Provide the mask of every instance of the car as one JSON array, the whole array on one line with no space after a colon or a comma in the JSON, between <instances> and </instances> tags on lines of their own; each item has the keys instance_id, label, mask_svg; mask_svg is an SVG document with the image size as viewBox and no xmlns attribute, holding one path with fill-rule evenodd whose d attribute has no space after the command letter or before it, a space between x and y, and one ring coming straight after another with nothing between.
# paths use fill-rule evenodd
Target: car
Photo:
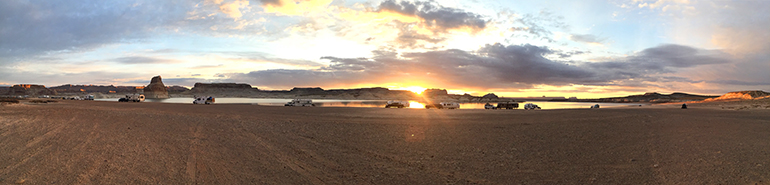
<instances>
[{"instance_id":1,"label":"car","mask_svg":"<svg viewBox=\"0 0 770 185\"><path fill-rule=\"evenodd\" d=\"M532 103L527 103L526 105L525 103L524 109L527 110L541 109L542 108L537 105Z\"/></svg>"},{"instance_id":2,"label":"car","mask_svg":"<svg viewBox=\"0 0 770 185\"><path fill-rule=\"evenodd\" d=\"M516 102L502 102L497 104L496 109L517 109L519 106L520 105Z\"/></svg>"},{"instance_id":3,"label":"car","mask_svg":"<svg viewBox=\"0 0 770 185\"><path fill-rule=\"evenodd\" d=\"M398 108L402 108L409 107L410 105L408 101L404 101L393 100L389 101L388 101L386 106L384 107L387 108L395 107Z\"/></svg>"}]
</instances>

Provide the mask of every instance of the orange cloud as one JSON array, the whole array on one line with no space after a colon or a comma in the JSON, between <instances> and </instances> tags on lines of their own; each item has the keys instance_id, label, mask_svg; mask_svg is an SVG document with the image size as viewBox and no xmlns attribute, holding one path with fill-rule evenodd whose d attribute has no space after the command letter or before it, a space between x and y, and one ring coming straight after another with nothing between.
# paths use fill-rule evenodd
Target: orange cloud
<instances>
[{"instance_id":1,"label":"orange cloud","mask_svg":"<svg viewBox=\"0 0 770 185\"><path fill-rule=\"evenodd\" d=\"M221 12L232 18L236 19L236 20L243 16L240 10L240 9L248 7L249 3L247 0L238 0L233 2L221 4L219 7ZM221 0L218 0L213 2L217 3L221 3L223 1Z\"/></svg>"},{"instance_id":2,"label":"orange cloud","mask_svg":"<svg viewBox=\"0 0 770 185\"><path fill-rule=\"evenodd\" d=\"M262 5L266 13L274 13L280 15L291 15L289 16L298 15L304 15L309 13L321 11L325 11L329 5L334 0L280 0L280 3L271 3Z\"/></svg>"}]
</instances>

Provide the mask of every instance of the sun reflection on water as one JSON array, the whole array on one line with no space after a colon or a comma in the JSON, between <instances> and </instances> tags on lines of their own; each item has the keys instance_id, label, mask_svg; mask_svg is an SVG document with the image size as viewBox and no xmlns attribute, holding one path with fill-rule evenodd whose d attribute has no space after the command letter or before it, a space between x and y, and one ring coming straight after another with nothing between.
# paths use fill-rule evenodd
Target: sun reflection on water
<instances>
[{"instance_id":1,"label":"sun reflection on water","mask_svg":"<svg viewBox=\"0 0 770 185\"><path fill-rule=\"evenodd\" d=\"M424 108L424 104L416 101L409 101L409 108Z\"/></svg>"}]
</instances>

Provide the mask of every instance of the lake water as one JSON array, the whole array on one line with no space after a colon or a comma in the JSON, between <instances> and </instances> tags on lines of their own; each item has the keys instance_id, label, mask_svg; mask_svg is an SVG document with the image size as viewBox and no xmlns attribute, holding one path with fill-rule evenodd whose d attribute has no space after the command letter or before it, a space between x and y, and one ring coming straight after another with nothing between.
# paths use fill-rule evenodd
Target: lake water
<instances>
[{"instance_id":1,"label":"lake water","mask_svg":"<svg viewBox=\"0 0 770 185\"><path fill-rule=\"evenodd\" d=\"M321 99L317 100L313 100L314 105L321 107L383 107L387 104L387 100L334 100ZM250 104L266 106L282 106L292 99L271 99L249 98L216 98L216 104ZM537 101L529 101L528 103L535 103L543 109L564 109L589 108L597 103L585 102L559 102ZM147 99L146 102L179 103L192 104L194 98L170 98L166 99ZM616 107L626 107L644 105L648 105L650 104L634 103L598 103L603 108ZM460 103L460 109L484 109L485 103ZM410 108L424 109L424 104L410 100ZM116 101L119 99L94 99L97 101ZM519 109L523 109L524 103L520 103ZM496 103L491 103L492 105L496 105Z\"/></svg>"}]
</instances>

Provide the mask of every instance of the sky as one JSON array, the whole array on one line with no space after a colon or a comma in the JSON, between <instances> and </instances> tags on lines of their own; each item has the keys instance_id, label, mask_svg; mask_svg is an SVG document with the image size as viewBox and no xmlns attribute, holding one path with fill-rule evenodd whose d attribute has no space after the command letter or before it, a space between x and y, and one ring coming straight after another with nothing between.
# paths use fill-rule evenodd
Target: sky
<instances>
[{"instance_id":1,"label":"sky","mask_svg":"<svg viewBox=\"0 0 770 185\"><path fill-rule=\"evenodd\" d=\"M0 85L35 84L50 86L76 84L146 86L153 76L162 75L164 84L191 87L196 83L247 83L260 89L273 90L301 87L320 87L326 89L378 87L419 91L426 88L447 89L450 93L480 95L492 92L507 97L554 96L590 98L638 94L643 92L714 94L743 90L770 90L770 33L766 30L770 22L770 1L754 0L727 1L665 0L596 0L574 1L443 0L438 1L364 0L157 0L117 1L95 0L66 1L2 0L0 4Z\"/></svg>"}]
</instances>

